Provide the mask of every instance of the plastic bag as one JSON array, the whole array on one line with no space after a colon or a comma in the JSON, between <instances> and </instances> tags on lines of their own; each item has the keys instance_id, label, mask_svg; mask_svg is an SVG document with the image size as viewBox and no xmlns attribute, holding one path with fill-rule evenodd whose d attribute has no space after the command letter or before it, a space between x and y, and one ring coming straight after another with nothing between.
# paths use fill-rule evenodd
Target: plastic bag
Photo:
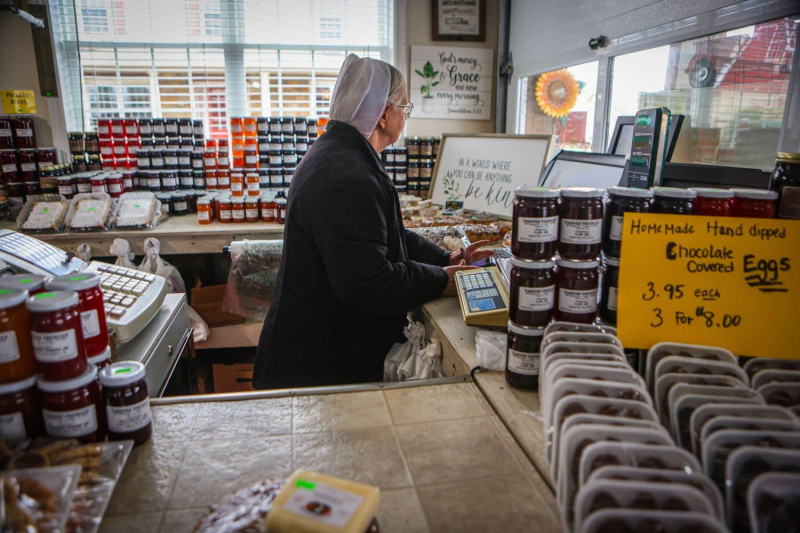
<instances>
[{"instance_id":1,"label":"plastic bag","mask_svg":"<svg viewBox=\"0 0 800 533\"><path fill-rule=\"evenodd\" d=\"M193 327L193 338L195 343L202 342L208 339L210 335L210 329L208 325L194 309L189 306L187 306L189 324L192 329Z\"/></svg>"},{"instance_id":2,"label":"plastic bag","mask_svg":"<svg viewBox=\"0 0 800 533\"><path fill-rule=\"evenodd\" d=\"M91 248L88 244L84 243L77 247L76 252L77 257L83 261L88 263L92 260Z\"/></svg>"},{"instance_id":3,"label":"plastic bag","mask_svg":"<svg viewBox=\"0 0 800 533\"><path fill-rule=\"evenodd\" d=\"M244 240L231 242L231 266L228 277L222 308L224 312L233 313L257 321L263 321L267 313L276 284L283 248L283 240L259 241Z\"/></svg>"},{"instance_id":4,"label":"plastic bag","mask_svg":"<svg viewBox=\"0 0 800 533\"><path fill-rule=\"evenodd\" d=\"M127 240L116 238L112 243L109 249L111 254L117 257L117 259L114 264L120 266L133 269L137 268L132 261L136 255L131 250L130 244Z\"/></svg>"},{"instance_id":5,"label":"plastic bag","mask_svg":"<svg viewBox=\"0 0 800 533\"><path fill-rule=\"evenodd\" d=\"M160 257L160 241L155 238L147 238L144 242L145 257L139 268L141 271L157 275L165 278L167 282L168 293L185 293L186 290L184 282L176 268L172 266Z\"/></svg>"},{"instance_id":6,"label":"plastic bag","mask_svg":"<svg viewBox=\"0 0 800 533\"><path fill-rule=\"evenodd\" d=\"M478 330L476 333L476 346L478 365L487 370L504 371L506 364L507 334L500 332L485 330Z\"/></svg>"},{"instance_id":7,"label":"plastic bag","mask_svg":"<svg viewBox=\"0 0 800 533\"><path fill-rule=\"evenodd\" d=\"M442 366L441 344L437 340L426 344L424 324L416 322L410 322L403 332L408 340L404 343L396 343L386 356L384 363L384 381L395 382L400 381L437 378L445 376Z\"/></svg>"}]
</instances>

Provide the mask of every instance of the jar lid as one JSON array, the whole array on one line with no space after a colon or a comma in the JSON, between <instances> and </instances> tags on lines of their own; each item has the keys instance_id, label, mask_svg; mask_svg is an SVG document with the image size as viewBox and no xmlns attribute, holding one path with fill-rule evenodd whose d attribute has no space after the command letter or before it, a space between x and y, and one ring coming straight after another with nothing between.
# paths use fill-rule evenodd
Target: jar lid
<instances>
[{"instance_id":1,"label":"jar lid","mask_svg":"<svg viewBox=\"0 0 800 533\"><path fill-rule=\"evenodd\" d=\"M605 257L603 259L603 264L605 265L609 265L619 267L620 263L620 259L617 258Z\"/></svg>"},{"instance_id":2,"label":"jar lid","mask_svg":"<svg viewBox=\"0 0 800 533\"><path fill-rule=\"evenodd\" d=\"M558 198L561 194L559 189L540 187L520 187L514 190L517 196L535 198Z\"/></svg>"},{"instance_id":3,"label":"jar lid","mask_svg":"<svg viewBox=\"0 0 800 533\"><path fill-rule=\"evenodd\" d=\"M53 278L47 282L47 289L52 291L63 290L69 290L78 291L90 289L96 287L100 284L100 276L96 273L80 273L80 274L60 276Z\"/></svg>"},{"instance_id":4,"label":"jar lid","mask_svg":"<svg viewBox=\"0 0 800 533\"><path fill-rule=\"evenodd\" d=\"M100 373L100 382L103 387L120 387L138 382L145 379L146 374L145 367L142 363L135 361L126 361L124 362L118 362L104 368Z\"/></svg>"},{"instance_id":5,"label":"jar lid","mask_svg":"<svg viewBox=\"0 0 800 533\"><path fill-rule=\"evenodd\" d=\"M27 307L32 312L51 312L70 308L78 305L79 299L77 292L69 290L54 292L43 292L30 297L27 301Z\"/></svg>"},{"instance_id":6,"label":"jar lid","mask_svg":"<svg viewBox=\"0 0 800 533\"><path fill-rule=\"evenodd\" d=\"M211 201L212 200L206 199L201 199L199 200L198 201L198 205L210 205Z\"/></svg>"},{"instance_id":7,"label":"jar lid","mask_svg":"<svg viewBox=\"0 0 800 533\"><path fill-rule=\"evenodd\" d=\"M698 197L709 198L715 198L728 199L734 197L734 192L730 190L723 189L707 188L691 188L690 190L694 191Z\"/></svg>"},{"instance_id":8,"label":"jar lid","mask_svg":"<svg viewBox=\"0 0 800 533\"><path fill-rule=\"evenodd\" d=\"M258 203L259 200L258 197L254 196L250 197L247 197L245 201L247 203Z\"/></svg>"},{"instance_id":9,"label":"jar lid","mask_svg":"<svg viewBox=\"0 0 800 533\"><path fill-rule=\"evenodd\" d=\"M778 192L760 189L732 189L736 197L759 200L777 200L779 196Z\"/></svg>"},{"instance_id":10,"label":"jar lid","mask_svg":"<svg viewBox=\"0 0 800 533\"><path fill-rule=\"evenodd\" d=\"M593 260L585 261L577 260L557 259L557 265L562 268L583 269L595 268L599 266L599 260Z\"/></svg>"},{"instance_id":11,"label":"jar lid","mask_svg":"<svg viewBox=\"0 0 800 533\"><path fill-rule=\"evenodd\" d=\"M26 274L18 274L12 276L0 278L0 288L25 290L30 292L34 292L44 287L44 285L46 278L40 275Z\"/></svg>"},{"instance_id":12,"label":"jar lid","mask_svg":"<svg viewBox=\"0 0 800 533\"><path fill-rule=\"evenodd\" d=\"M649 189L633 188L616 186L612 186L607 189L608 193L612 195L636 198L653 198L653 191Z\"/></svg>"},{"instance_id":13,"label":"jar lid","mask_svg":"<svg viewBox=\"0 0 800 533\"><path fill-rule=\"evenodd\" d=\"M0 309L7 309L15 307L25 302L28 297L28 291L20 289L4 288L6 289L0 289Z\"/></svg>"},{"instance_id":14,"label":"jar lid","mask_svg":"<svg viewBox=\"0 0 800 533\"><path fill-rule=\"evenodd\" d=\"M531 328L520 326L509 321L508 326L509 331L520 335L529 336L536 336L541 337L544 333L544 328Z\"/></svg>"},{"instance_id":15,"label":"jar lid","mask_svg":"<svg viewBox=\"0 0 800 533\"><path fill-rule=\"evenodd\" d=\"M795 163L800 163L800 153L778 152L777 157L778 161L784 162Z\"/></svg>"},{"instance_id":16,"label":"jar lid","mask_svg":"<svg viewBox=\"0 0 800 533\"><path fill-rule=\"evenodd\" d=\"M91 177L91 181L104 181L106 180L106 176L104 175L97 175L99 176L95 176Z\"/></svg>"},{"instance_id":17,"label":"jar lid","mask_svg":"<svg viewBox=\"0 0 800 533\"><path fill-rule=\"evenodd\" d=\"M110 346L106 346L106 348L99 354L95 356L87 358L89 363L95 365L104 361L111 358L111 351Z\"/></svg>"},{"instance_id":18,"label":"jar lid","mask_svg":"<svg viewBox=\"0 0 800 533\"><path fill-rule=\"evenodd\" d=\"M232 204L232 199L230 198L222 198L218 200L219 203L224 204Z\"/></svg>"},{"instance_id":19,"label":"jar lid","mask_svg":"<svg viewBox=\"0 0 800 533\"><path fill-rule=\"evenodd\" d=\"M655 196L658 197L679 198L686 199L692 199L696 197L696 193L690 189L686 189L667 187L653 187L652 190Z\"/></svg>"},{"instance_id":20,"label":"jar lid","mask_svg":"<svg viewBox=\"0 0 800 533\"><path fill-rule=\"evenodd\" d=\"M51 381L45 380L39 377L37 381L38 388L43 392L48 393L52 393L72 391L85 386L91 383L97 379L97 368L91 364L84 373L79 376L67 380L57 381Z\"/></svg>"},{"instance_id":21,"label":"jar lid","mask_svg":"<svg viewBox=\"0 0 800 533\"><path fill-rule=\"evenodd\" d=\"M511 260L512 265L519 268L530 269L549 269L553 268L555 264L555 260L549 260L537 261L527 260L515 257L512 257Z\"/></svg>"},{"instance_id":22,"label":"jar lid","mask_svg":"<svg viewBox=\"0 0 800 533\"><path fill-rule=\"evenodd\" d=\"M0 395L10 394L22 391L27 389L35 385L37 379L37 375L17 381L3 384L0 384Z\"/></svg>"},{"instance_id":23,"label":"jar lid","mask_svg":"<svg viewBox=\"0 0 800 533\"><path fill-rule=\"evenodd\" d=\"M561 197L578 198L598 198L603 196L604 190L599 188L579 187L569 187L561 189Z\"/></svg>"}]
</instances>

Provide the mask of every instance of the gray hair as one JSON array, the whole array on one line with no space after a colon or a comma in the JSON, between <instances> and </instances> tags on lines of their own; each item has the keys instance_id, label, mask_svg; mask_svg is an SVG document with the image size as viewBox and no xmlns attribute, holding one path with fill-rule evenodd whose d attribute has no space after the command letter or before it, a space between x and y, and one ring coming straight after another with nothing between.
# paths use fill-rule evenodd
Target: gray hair
<instances>
[{"instance_id":1,"label":"gray hair","mask_svg":"<svg viewBox=\"0 0 800 533\"><path fill-rule=\"evenodd\" d=\"M389 64L390 75L391 74L389 94L388 93L387 103L391 103L396 105L400 104L404 95L406 95L406 81L405 77L401 71Z\"/></svg>"}]
</instances>

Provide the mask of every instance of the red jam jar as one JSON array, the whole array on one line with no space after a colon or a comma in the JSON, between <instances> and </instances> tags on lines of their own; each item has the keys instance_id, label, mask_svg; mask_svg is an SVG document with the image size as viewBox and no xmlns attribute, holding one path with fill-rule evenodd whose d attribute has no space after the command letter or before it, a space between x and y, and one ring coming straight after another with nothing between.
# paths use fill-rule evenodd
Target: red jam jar
<instances>
[{"instance_id":1,"label":"red jam jar","mask_svg":"<svg viewBox=\"0 0 800 533\"><path fill-rule=\"evenodd\" d=\"M37 376L33 376L14 382L0 385L0 440L12 445L24 440L40 436L44 434L42 425L41 408L39 393L36 386Z\"/></svg>"},{"instance_id":2,"label":"red jam jar","mask_svg":"<svg viewBox=\"0 0 800 533\"><path fill-rule=\"evenodd\" d=\"M26 196L42 194L40 183L39 181L26 181L24 185L25 185L25 192Z\"/></svg>"},{"instance_id":3,"label":"red jam jar","mask_svg":"<svg viewBox=\"0 0 800 533\"><path fill-rule=\"evenodd\" d=\"M578 260L592 260L598 257L601 249L603 218L603 189L579 187L569 187L561 190L561 202L559 210L560 217L558 251L561 259Z\"/></svg>"},{"instance_id":4,"label":"red jam jar","mask_svg":"<svg viewBox=\"0 0 800 533\"><path fill-rule=\"evenodd\" d=\"M101 174L91 178L91 192L95 194L106 193L108 192L106 174Z\"/></svg>"},{"instance_id":5,"label":"red jam jar","mask_svg":"<svg viewBox=\"0 0 800 533\"><path fill-rule=\"evenodd\" d=\"M758 189L734 189L733 216L751 218L775 218L777 212L779 193L772 191Z\"/></svg>"},{"instance_id":6,"label":"red jam jar","mask_svg":"<svg viewBox=\"0 0 800 533\"><path fill-rule=\"evenodd\" d=\"M57 161L56 152L54 148L41 148L36 153L36 158L39 169L41 170L51 166L55 165Z\"/></svg>"},{"instance_id":7,"label":"red jam jar","mask_svg":"<svg viewBox=\"0 0 800 533\"><path fill-rule=\"evenodd\" d=\"M88 358L89 365L94 365L98 370L99 373L102 369L112 364L111 355L111 351L110 346L107 346L103 352L98 355Z\"/></svg>"},{"instance_id":8,"label":"red jam jar","mask_svg":"<svg viewBox=\"0 0 800 533\"><path fill-rule=\"evenodd\" d=\"M37 165L37 151L33 149L27 149L18 151L18 158L19 168L23 175L24 176L34 176L38 168Z\"/></svg>"},{"instance_id":9,"label":"red jam jar","mask_svg":"<svg viewBox=\"0 0 800 533\"><path fill-rule=\"evenodd\" d=\"M17 152L13 150L0 150L0 168L4 177L6 182L13 183L21 182L22 180L19 171Z\"/></svg>"},{"instance_id":10,"label":"red jam jar","mask_svg":"<svg viewBox=\"0 0 800 533\"><path fill-rule=\"evenodd\" d=\"M597 316L598 306L598 297L599 261L575 261L560 259L557 262L558 268L556 275L556 303L554 311L554 320L590 324L594 322Z\"/></svg>"},{"instance_id":11,"label":"red jam jar","mask_svg":"<svg viewBox=\"0 0 800 533\"><path fill-rule=\"evenodd\" d=\"M144 364L134 361L115 363L103 369L99 375L108 424L109 434L109 440L119 440L132 439L136 447L148 441L152 434L152 417L147 386L145 381L146 373Z\"/></svg>"},{"instance_id":12,"label":"red jam jar","mask_svg":"<svg viewBox=\"0 0 800 533\"><path fill-rule=\"evenodd\" d=\"M31 342L30 329L30 313L25 304L29 296L27 291L16 289L0 289L0 383L10 383L25 379L35 375L37 371L36 363Z\"/></svg>"},{"instance_id":13,"label":"red jam jar","mask_svg":"<svg viewBox=\"0 0 800 533\"><path fill-rule=\"evenodd\" d=\"M558 241L559 218L558 213L558 200L561 194L558 189L529 187L516 189L513 211L512 254L518 258L537 261L542 260L548 260L554 257Z\"/></svg>"},{"instance_id":14,"label":"red jam jar","mask_svg":"<svg viewBox=\"0 0 800 533\"><path fill-rule=\"evenodd\" d=\"M45 283L46 279L44 276L32 274L18 274L16 275L0 278L0 288L5 289L14 289L26 291L32 296L45 291Z\"/></svg>"},{"instance_id":15,"label":"red jam jar","mask_svg":"<svg viewBox=\"0 0 800 533\"><path fill-rule=\"evenodd\" d=\"M77 192L80 193L92 193L91 179L92 175L87 173L77 174L76 178Z\"/></svg>"},{"instance_id":16,"label":"red jam jar","mask_svg":"<svg viewBox=\"0 0 800 533\"><path fill-rule=\"evenodd\" d=\"M93 357L102 353L107 347L109 343L109 337L104 304L103 294L100 288L100 276L96 273L80 273L72 275L54 277L48 281L47 286L48 291L76 291L79 297L79 307L86 357Z\"/></svg>"},{"instance_id":17,"label":"red jam jar","mask_svg":"<svg viewBox=\"0 0 800 533\"><path fill-rule=\"evenodd\" d=\"M97 134L100 139L107 139L111 138L111 119L97 119ZM92 151L87 149L87 151Z\"/></svg>"},{"instance_id":18,"label":"red jam jar","mask_svg":"<svg viewBox=\"0 0 800 533\"><path fill-rule=\"evenodd\" d=\"M232 199L232 221L235 223L242 223L246 222L246 216L244 202L244 197L236 197Z\"/></svg>"},{"instance_id":19,"label":"red jam jar","mask_svg":"<svg viewBox=\"0 0 800 533\"><path fill-rule=\"evenodd\" d=\"M111 131L111 137L115 139L119 139L124 138L125 134L124 133L124 119L112 119L110 127Z\"/></svg>"},{"instance_id":20,"label":"red jam jar","mask_svg":"<svg viewBox=\"0 0 800 533\"><path fill-rule=\"evenodd\" d=\"M106 181L106 185L108 194L113 198L117 198L121 196L124 191L123 175L120 173L112 173L108 175Z\"/></svg>"},{"instance_id":21,"label":"red jam jar","mask_svg":"<svg viewBox=\"0 0 800 533\"><path fill-rule=\"evenodd\" d=\"M36 148L37 146L33 122L32 118L27 116L15 116L12 124L16 148L21 149Z\"/></svg>"},{"instance_id":22,"label":"red jam jar","mask_svg":"<svg viewBox=\"0 0 800 533\"><path fill-rule=\"evenodd\" d=\"M727 217L733 215L734 193L732 190L708 188L694 188L690 189L697 194L694 200L694 215L705 216Z\"/></svg>"},{"instance_id":23,"label":"red jam jar","mask_svg":"<svg viewBox=\"0 0 800 533\"><path fill-rule=\"evenodd\" d=\"M99 141L100 153L104 159L109 159L113 158L114 152L114 142L110 139L102 139Z\"/></svg>"},{"instance_id":24,"label":"red jam jar","mask_svg":"<svg viewBox=\"0 0 800 533\"><path fill-rule=\"evenodd\" d=\"M58 292L44 292L31 297L27 300L27 306L31 314L31 333L34 352L39 370L45 380L59 381L71 379L84 373L88 366L83 336L83 330L79 305L80 301L78 293L73 291L62 291Z\"/></svg>"},{"instance_id":25,"label":"red jam jar","mask_svg":"<svg viewBox=\"0 0 800 533\"><path fill-rule=\"evenodd\" d=\"M13 137L13 129L11 116L0 116L0 149L12 149L15 147Z\"/></svg>"},{"instance_id":26,"label":"red jam jar","mask_svg":"<svg viewBox=\"0 0 800 533\"><path fill-rule=\"evenodd\" d=\"M515 257L511 259L512 267L510 275L510 296L509 317L511 321L519 326L537 328L546 326L552 318L555 299L555 292L554 261L527 261Z\"/></svg>"},{"instance_id":27,"label":"red jam jar","mask_svg":"<svg viewBox=\"0 0 800 533\"><path fill-rule=\"evenodd\" d=\"M74 438L84 444L104 441L107 435L107 426L101 391L97 381L98 370L92 365L77 377L61 381L49 381L39 377L37 384L42 396L42 411L46 435L56 438Z\"/></svg>"},{"instance_id":28,"label":"red jam jar","mask_svg":"<svg viewBox=\"0 0 800 533\"><path fill-rule=\"evenodd\" d=\"M138 120L134 119L124 119L124 134L126 138L131 139L135 139L139 137L139 125Z\"/></svg>"}]
</instances>

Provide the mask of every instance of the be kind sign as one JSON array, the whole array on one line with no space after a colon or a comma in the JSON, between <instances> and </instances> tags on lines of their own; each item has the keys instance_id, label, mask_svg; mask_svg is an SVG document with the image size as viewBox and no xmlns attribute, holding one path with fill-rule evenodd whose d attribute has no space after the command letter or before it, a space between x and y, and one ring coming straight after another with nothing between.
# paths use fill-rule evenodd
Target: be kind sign
<instances>
[{"instance_id":1,"label":"be kind sign","mask_svg":"<svg viewBox=\"0 0 800 533\"><path fill-rule=\"evenodd\" d=\"M493 66L493 53L491 49L413 46L412 50L410 80L410 90L411 100L415 107L413 119L452 119L491 120Z\"/></svg>"}]
</instances>

